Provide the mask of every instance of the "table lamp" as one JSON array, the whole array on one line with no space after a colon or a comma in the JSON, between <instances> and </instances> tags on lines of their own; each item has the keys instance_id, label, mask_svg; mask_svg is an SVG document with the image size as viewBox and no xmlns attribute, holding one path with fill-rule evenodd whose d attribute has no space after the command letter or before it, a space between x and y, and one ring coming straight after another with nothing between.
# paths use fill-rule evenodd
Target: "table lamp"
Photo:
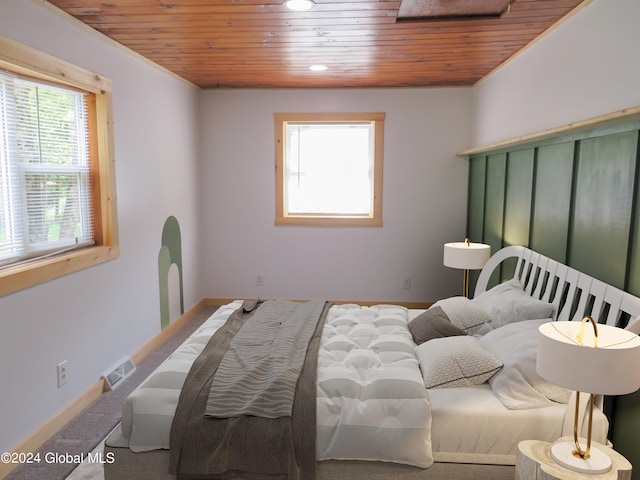
<instances>
[{"instance_id":1,"label":"table lamp","mask_svg":"<svg viewBox=\"0 0 640 480\"><path fill-rule=\"evenodd\" d=\"M558 385L577 391L576 407L574 420L574 442L558 442L551 447L551 456L559 464L574 471L587 474L600 474L611 470L611 458L601 450L591 446L592 417L595 395L619 395L631 393L640 389L640 337L634 333L620 328L596 323L592 317L585 317L581 322L573 321L552 321L539 326L536 369L540 376ZM581 392L590 394L586 446L583 450L578 438L579 396ZM585 327L589 322L592 327Z\"/></svg>"},{"instance_id":2,"label":"table lamp","mask_svg":"<svg viewBox=\"0 0 640 480\"><path fill-rule=\"evenodd\" d=\"M463 295L468 298L469 276L469 270L482 269L490 257L490 246L485 244L477 243L471 243L467 237L464 242L458 242L446 243L444 246L444 265L448 267L464 270L463 277Z\"/></svg>"}]
</instances>

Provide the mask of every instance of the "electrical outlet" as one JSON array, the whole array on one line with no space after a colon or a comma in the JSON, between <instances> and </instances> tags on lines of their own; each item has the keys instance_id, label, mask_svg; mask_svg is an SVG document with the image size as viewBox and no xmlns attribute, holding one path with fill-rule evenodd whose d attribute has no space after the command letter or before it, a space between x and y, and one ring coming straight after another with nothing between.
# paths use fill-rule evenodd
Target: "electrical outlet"
<instances>
[{"instance_id":1,"label":"electrical outlet","mask_svg":"<svg viewBox=\"0 0 640 480\"><path fill-rule=\"evenodd\" d=\"M57 373L58 389L67 383L67 361L65 360L57 365Z\"/></svg>"},{"instance_id":2,"label":"electrical outlet","mask_svg":"<svg viewBox=\"0 0 640 480\"><path fill-rule=\"evenodd\" d=\"M403 278L402 289L410 289L411 287L411 278L410 276Z\"/></svg>"},{"instance_id":3,"label":"electrical outlet","mask_svg":"<svg viewBox=\"0 0 640 480\"><path fill-rule=\"evenodd\" d=\"M256 286L264 286L264 275L260 274L259 273L256 277Z\"/></svg>"}]
</instances>

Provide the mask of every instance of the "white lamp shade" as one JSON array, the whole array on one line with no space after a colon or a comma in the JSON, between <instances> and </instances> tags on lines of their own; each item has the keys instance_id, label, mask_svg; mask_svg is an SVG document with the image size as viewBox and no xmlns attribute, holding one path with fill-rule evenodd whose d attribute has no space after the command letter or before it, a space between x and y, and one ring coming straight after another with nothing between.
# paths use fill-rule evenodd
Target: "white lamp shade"
<instances>
[{"instance_id":1,"label":"white lamp shade","mask_svg":"<svg viewBox=\"0 0 640 480\"><path fill-rule=\"evenodd\" d=\"M482 269L490 257L490 246L485 244L477 243L453 242L444 244L444 265L452 268L472 270L477 269Z\"/></svg>"},{"instance_id":2,"label":"white lamp shade","mask_svg":"<svg viewBox=\"0 0 640 480\"><path fill-rule=\"evenodd\" d=\"M537 371L540 376L558 385L581 392L608 395L619 395L631 393L640 388L640 337L632 332L608 325L598 324L597 348L594 348L594 330L591 324L584 324L583 346L579 344L577 339L581 328L581 321L552 321L539 326L537 353Z\"/></svg>"}]
</instances>

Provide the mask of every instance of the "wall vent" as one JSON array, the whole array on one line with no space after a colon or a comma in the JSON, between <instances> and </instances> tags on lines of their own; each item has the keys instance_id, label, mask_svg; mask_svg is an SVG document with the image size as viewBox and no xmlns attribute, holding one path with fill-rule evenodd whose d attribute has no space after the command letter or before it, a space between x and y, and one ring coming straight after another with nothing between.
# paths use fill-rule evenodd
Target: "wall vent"
<instances>
[{"instance_id":1,"label":"wall vent","mask_svg":"<svg viewBox=\"0 0 640 480\"><path fill-rule=\"evenodd\" d=\"M121 381L125 379L134 372L136 368L133 362L130 358L127 358L115 367L109 371L109 373L103 375L108 390L113 390Z\"/></svg>"}]
</instances>

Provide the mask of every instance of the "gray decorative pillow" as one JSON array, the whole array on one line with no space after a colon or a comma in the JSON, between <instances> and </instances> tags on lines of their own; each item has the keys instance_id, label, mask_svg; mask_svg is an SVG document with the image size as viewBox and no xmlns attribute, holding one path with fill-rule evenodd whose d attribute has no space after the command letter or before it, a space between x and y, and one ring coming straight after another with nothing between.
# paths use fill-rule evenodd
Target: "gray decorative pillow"
<instances>
[{"instance_id":1,"label":"gray decorative pillow","mask_svg":"<svg viewBox=\"0 0 640 480\"><path fill-rule=\"evenodd\" d=\"M483 346L504 364L504 368L489 380L493 391L507 409L522 409L546 407L558 403L568 403L572 391L547 381L538 375L536 368L538 328L541 324L552 321L550 318L540 320L528 320L506 325L490 332L483 336L479 341Z\"/></svg>"},{"instance_id":2,"label":"gray decorative pillow","mask_svg":"<svg viewBox=\"0 0 640 480\"><path fill-rule=\"evenodd\" d=\"M483 383L493 376L502 367L502 363L482 346L476 338L468 336L454 336L445 338L437 338L424 343L416 348L417 354L425 384L427 388L435 388L456 387L476 385Z\"/></svg>"},{"instance_id":3,"label":"gray decorative pillow","mask_svg":"<svg viewBox=\"0 0 640 480\"><path fill-rule=\"evenodd\" d=\"M430 340L437 338L462 335L466 335L465 331L452 324L447 316L440 307L434 305L430 308L416 317L408 323L408 328L412 335L414 342L418 345Z\"/></svg>"},{"instance_id":4,"label":"gray decorative pillow","mask_svg":"<svg viewBox=\"0 0 640 480\"><path fill-rule=\"evenodd\" d=\"M441 300L435 303L434 306L440 307L449 319L452 324L463 330L468 334L472 334L481 326L492 319L485 309L477 305L467 298L462 296L457 296Z\"/></svg>"}]
</instances>

